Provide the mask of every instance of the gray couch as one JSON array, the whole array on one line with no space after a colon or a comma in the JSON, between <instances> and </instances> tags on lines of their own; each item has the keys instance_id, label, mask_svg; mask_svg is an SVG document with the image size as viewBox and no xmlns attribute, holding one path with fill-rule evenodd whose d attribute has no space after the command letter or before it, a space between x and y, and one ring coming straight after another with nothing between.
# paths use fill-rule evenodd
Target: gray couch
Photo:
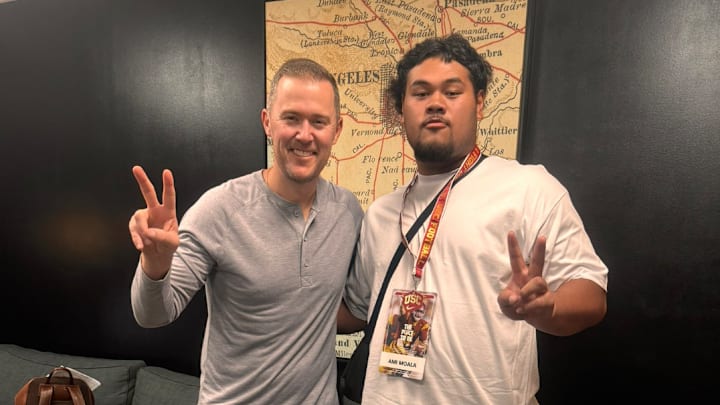
<instances>
[{"instance_id":1,"label":"gray couch","mask_svg":"<svg viewBox=\"0 0 720 405\"><path fill-rule=\"evenodd\" d=\"M94 391L96 405L197 405L199 386L199 377L179 373L159 367L147 366L143 360L118 360L68 355L34 350L10 344L0 344L0 404L11 404L16 392L31 378L45 375L55 367L62 365L76 369L100 381L101 385Z\"/></svg>"}]
</instances>

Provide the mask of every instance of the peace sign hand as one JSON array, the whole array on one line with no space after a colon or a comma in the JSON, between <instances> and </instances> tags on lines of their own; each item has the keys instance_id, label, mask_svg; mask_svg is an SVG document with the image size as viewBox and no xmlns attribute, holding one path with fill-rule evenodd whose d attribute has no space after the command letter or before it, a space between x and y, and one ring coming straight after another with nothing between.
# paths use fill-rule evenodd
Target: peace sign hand
<instances>
[{"instance_id":1,"label":"peace sign hand","mask_svg":"<svg viewBox=\"0 0 720 405\"><path fill-rule=\"evenodd\" d=\"M554 293L549 290L546 282L542 277L542 271L544 264L546 241L544 236L538 237L533 248L529 265L525 262L515 233L511 230L507 236L510 263L512 271L511 279L507 286L500 292L497 299L501 310L505 315L514 320L525 320L533 325L537 324L552 317L555 305Z\"/></svg>"},{"instance_id":2,"label":"peace sign hand","mask_svg":"<svg viewBox=\"0 0 720 405\"><path fill-rule=\"evenodd\" d=\"M162 204L158 201L155 189L142 167L134 166L132 171L145 201L148 207L136 211L130 220L129 225L130 236L134 245L141 253L142 268L149 277L156 280L163 278L170 268L173 254L179 245L178 224L176 209L176 200L173 177L170 170L165 169L162 174L163 185Z\"/></svg>"}]
</instances>

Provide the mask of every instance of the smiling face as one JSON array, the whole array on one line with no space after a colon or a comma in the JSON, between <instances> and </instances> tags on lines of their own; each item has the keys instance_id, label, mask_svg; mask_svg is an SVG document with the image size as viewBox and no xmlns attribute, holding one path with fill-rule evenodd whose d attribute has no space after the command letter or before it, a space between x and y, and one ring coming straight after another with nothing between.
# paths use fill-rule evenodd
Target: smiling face
<instances>
[{"instance_id":1,"label":"smiling face","mask_svg":"<svg viewBox=\"0 0 720 405\"><path fill-rule=\"evenodd\" d=\"M407 82L402 103L402 114L401 119L409 142L414 152L420 174L433 174L444 173L459 167L465 157L475 145L477 134L477 123L482 113L483 96L481 92L475 94L468 70L457 61L445 62L438 58L429 58L411 69L408 73Z\"/></svg>"},{"instance_id":2,"label":"smiling face","mask_svg":"<svg viewBox=\"0 0 720 405\"><path fill-rule=\"evenodd\" d=\"M307 183L316 181L329 158L332 147L336 142L342 129L342 121L335 110L333 86L328 82L315 80L305 77L284 76L277 84L276 95L268 109L262 109L261 118L266 135L272 142L275 167L279 168L284 178L295 183Z\"/></svg>"}]
</instances>

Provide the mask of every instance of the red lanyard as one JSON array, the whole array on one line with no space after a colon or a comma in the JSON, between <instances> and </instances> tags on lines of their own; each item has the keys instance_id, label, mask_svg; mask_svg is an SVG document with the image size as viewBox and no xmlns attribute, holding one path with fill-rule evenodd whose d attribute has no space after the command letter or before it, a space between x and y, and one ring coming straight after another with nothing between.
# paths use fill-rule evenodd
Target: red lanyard
<instances>
[{"instance_id":1,"label":"red lanyard","mask_svg":"<svg viewBox=\"0 0 720 405\"><path fill-rule=\"evenodd\" d=\"M439 195L431 213L428 226L419 251L417 257L414 271L414 275L418 280L422 278L424 267L429 257L446 204L452 186L455 181L470 170L473 166L479 162L481 155L480 150L477 145L466 157L459 169L455 174L445 185ZM402 227L403 212L407 196L417 180L418 176L416 172L413 178L404 192L399 217L400 230L402 241L408 251L412 253Z\"/></svg>"}]
</instances>

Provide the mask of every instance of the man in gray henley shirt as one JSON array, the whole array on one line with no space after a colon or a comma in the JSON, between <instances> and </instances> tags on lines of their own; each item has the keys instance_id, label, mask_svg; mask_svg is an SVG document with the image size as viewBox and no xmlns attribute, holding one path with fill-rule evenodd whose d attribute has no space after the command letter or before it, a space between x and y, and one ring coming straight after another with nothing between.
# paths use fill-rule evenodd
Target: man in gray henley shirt
<instances>
[{"instance_id":1,"label":"man in gray henley shirt","mask_svg":"<svg viewBox=\"0 0 720 405\"><path fill-rule=\"evenodd\" d=\"M274 155L274 166L226 182L210 189L188 210L178 225L172 172L164 169L162 203L158 200L154 187L141 166L134 167L133 172L147 205L132 216L129 227L134 245L141 253L131 290L132 306L136 320L142 327L159 327L175 321L197 291L204 287L207 295L208 316L201 356L201 384L199 404L337 404L335 341L336 315L363 214L362 209L352 193L321 178L320 174L342 129L337 86L333 77L321 65L306 59L293 59L281 66L273 80L267 107L260 116Z\"/></svg>"}]
</instances>

